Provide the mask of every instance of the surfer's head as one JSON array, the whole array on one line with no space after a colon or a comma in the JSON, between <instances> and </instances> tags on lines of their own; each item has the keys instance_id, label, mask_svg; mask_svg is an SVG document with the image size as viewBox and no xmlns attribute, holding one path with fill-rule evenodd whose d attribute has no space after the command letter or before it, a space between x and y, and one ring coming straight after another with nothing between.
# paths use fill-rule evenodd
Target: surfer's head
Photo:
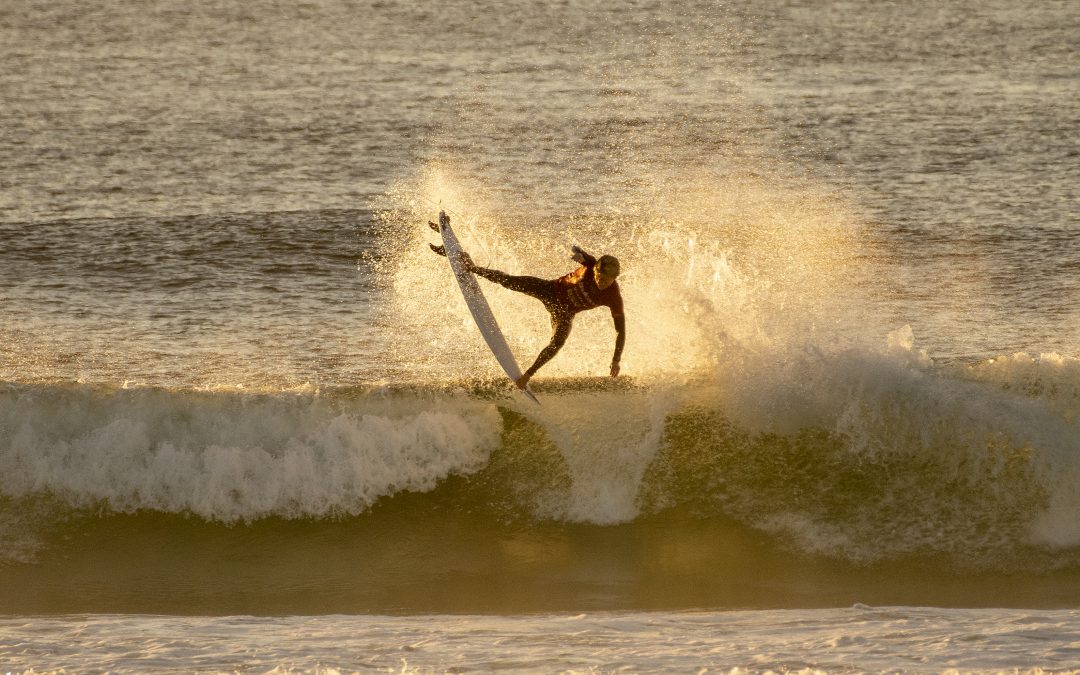
<instances>
[{"instance_id":1,"label":"surfer's head","mask_svg":"<svg viewBox=\"0 0 1080 675\"><path fill-rule=\"evenodd\" d=\"M598 260L593 269L596 283L601 290L605 289L614 283L620 272L620 264L616 257L609 255L603 255Z\"/></svg>"}]
</instances>

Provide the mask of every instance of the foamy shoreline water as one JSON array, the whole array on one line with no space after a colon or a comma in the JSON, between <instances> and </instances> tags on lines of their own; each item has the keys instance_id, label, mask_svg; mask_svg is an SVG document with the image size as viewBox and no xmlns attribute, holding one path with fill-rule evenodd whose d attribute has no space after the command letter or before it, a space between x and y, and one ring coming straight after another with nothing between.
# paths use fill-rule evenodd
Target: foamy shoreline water
<instances>
[{"instance_id":1,"label":"foamy shoreline water","mask_svg":"<svg viewBox=\"0 0 1080 675\"><path fill-rule=\"evenodd\" d=\"M78 672L224 672L327 673L376 672L421 673L455 671L506 672L718 672L741 673L786 672L953 672L1014 673L1075 672L1080 658L1080 617L1073 611L976 610L856 606L848 609L670 613L617 613L516 616L434 615L427 616L221 617L184 617L95 615L47 618L0 617L0 660L8 672L49 672L55 669Z\"/></svg>"}]
</instances>

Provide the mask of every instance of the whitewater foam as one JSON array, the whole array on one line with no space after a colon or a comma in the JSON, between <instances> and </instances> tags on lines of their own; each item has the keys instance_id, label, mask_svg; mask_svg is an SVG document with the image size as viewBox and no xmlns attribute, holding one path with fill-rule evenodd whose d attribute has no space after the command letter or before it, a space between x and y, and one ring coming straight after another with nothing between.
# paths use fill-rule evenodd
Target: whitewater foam
<instances>
[{"instance_id":1,"label":"whitewater foam","mask_svg":"<svg viewBox=\"0 0 1080 675\"><path fill-rule=\"evenodd\" d=\"M470 508L520 518L604 525L625 524L686 503L760 531L801 551L866 562L916 555L947 555L977 567L1069 566L1080 538L1074 519L1080 507L1080 435L1072 400L1059 385L1051 397L1004 385L977 367L964 372L933 362L905 326L874 347L830 349L811 343L739 351L731 347L713 372L695 378L536 380L543 406L523 406L498 385L478 386L476 382L269 393L55 385L5 385L0 391L0 495L9 500L47 496L73 508L128 513L144 510L195 515L211 521L234 522L265 518L331 518L368 512L379 499L401 492L436 493L448 476L465 476ZM421 503L454 502L457 486ZM11 535L28 546L22 555L33 555L33 538ZM1069 361L1054 376L1068 384ZM23 532L23 520L2 529Z\"/></svg>"},{"instance_id":2,"label":"whitewater foam","mask_svg":"<svg viewBox=\"0 0 1080 675\"><path fill-rule=\"evenodd\" d=\"M297 517L357 514L380 498L404 490L428 490L450 473L470 473L483 466L500 437L501 419L490 405L450 395L435 409L416 399L331 400L317 395L212 393L153 389L106 389L91 387L42 387L9 385L0 390L0 428L7 430L0 446L0 488L6 498L48 494L80 509L101 504L118 513L152 509L173 513L189 512L208 519L234 522L269 516Z\"/></svg>"}]
</instances>

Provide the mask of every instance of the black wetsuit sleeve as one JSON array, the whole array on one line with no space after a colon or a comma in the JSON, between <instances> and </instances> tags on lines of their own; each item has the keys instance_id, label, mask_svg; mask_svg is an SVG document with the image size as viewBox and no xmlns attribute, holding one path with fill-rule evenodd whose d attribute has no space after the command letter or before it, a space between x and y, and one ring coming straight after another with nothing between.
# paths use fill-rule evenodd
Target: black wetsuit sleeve
<instances>
[{"instance_id":1,"label":"black wetsuit sleeve","mask_svg":"<svg viewBox=\"0 0 1080 675\"><path fill-rule=\"evenodd\" d=\"M570 248L574 254L573 259L581 264L591 267L596 264L597 260L596 258L579 247L575 245Z\"/></svg>"},{"instance_id":2,"label":"black wetsuit sleeve","mask_svg":"<svg viewBox=\"0 0 1080 675\"><path fill-rule=\"evenodd\" d=\"M617 334L613 359L613 363L620 363L621 356L625 343L626 332L625 321L625 316L622 314L615 315L613 312L613 318L614 324Z\"/></svg>"}]
</instances>

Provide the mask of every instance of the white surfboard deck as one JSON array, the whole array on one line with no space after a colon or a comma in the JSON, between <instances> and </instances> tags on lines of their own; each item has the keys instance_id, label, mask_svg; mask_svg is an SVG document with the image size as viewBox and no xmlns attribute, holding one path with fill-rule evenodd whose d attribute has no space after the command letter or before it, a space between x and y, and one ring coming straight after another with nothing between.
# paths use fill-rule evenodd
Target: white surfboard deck
<instances>
[{"instance_id":1,"label":"white surfboard deck","mask_svg":"<svg viewBox=\"0 0 1080 675\"><path fill-rule=\"evenodd\" d=\"M510 380L514 382L521 377L522 373L490 308L474 275L464 269L461 246L449 223L449 219L441 211L439 228L447 258L468 307L480 332L488 346ZM540 403L528 388L521 389L514 387L535 403Z\"/></svg>"}]
</instances>

